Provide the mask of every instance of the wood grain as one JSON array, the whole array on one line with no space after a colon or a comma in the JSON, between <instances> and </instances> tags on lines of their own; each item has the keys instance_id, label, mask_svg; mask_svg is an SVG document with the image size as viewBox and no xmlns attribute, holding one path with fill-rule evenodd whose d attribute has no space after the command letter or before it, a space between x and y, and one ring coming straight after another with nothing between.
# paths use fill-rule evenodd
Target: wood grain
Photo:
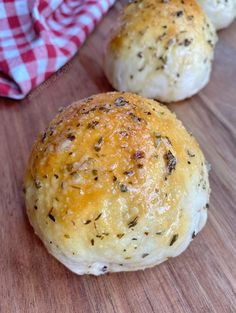
<instances>
[{"instance_id":1,"label":"wood grain","mask_svg":"<svg viewBox=\"0 0 236 313\"><path fill-rule=\"evenodd\" d=\"M70 63L65 66L56 74L34 91L23 101L0 100L0 232L0 313L23 312L45 313L49 312L78 313L118 313L149 313L153 312L170 313L236 313L236 210L235 206L236 184L236 133L235 129L236 121L236 23L219 34L220 38L217 48L211 83L201 92L190 100L169 106L194 134L200 143L208 160L213 165L210 177L212 191L208 221L207 225L187 250L180 256L152 269L137 272L113 274L97 277L86 276L80 277L70 272L49 255L30 227L26 217L22 189L22 180L29 152L38 132L43 130L60 107L70 104L74 100L99 92L111 90L102 70L102 54L104 43L112 23L122 5L119 1L104 19Z\"/></svg>"}]
</instances>

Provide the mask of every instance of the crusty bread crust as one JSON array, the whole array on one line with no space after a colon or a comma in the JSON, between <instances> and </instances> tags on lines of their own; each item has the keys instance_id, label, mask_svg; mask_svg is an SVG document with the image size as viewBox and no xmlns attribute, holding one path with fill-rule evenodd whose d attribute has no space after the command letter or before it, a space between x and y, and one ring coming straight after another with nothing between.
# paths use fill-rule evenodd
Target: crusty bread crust
<instances>
[{"instance_id":1,"label":"crusty bread crust","mask_svg":"<svg viewBox=\"0 0 236 313\"><path fill-rule=\"evenodd\" d=\"M49 252L73 271L79 274L89 273L97 275L110 271L124 271L141 269L155 265L182 252L205 224L207 216L207 204L209 200L209 190L208 175L204 157L195 139L185 129L180 121L164 106L155 101L146 99L133 94L112 92L96 95L77 102L68 107L55 118L44 133L40 135L33 148L25 178L26 202L28 217L36 233L43 241Z\"/></svg>"}]
</instances>

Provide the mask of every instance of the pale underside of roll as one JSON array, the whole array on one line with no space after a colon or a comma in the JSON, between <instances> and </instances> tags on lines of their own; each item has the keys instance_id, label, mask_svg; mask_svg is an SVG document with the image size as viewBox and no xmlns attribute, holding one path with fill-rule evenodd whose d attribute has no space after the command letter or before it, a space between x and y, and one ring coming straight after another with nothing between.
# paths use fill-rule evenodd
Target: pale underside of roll
<instances>
[{"instance_id":1,"label":"pale underside of roll","mask_svg":"<svg viewBox=\"0 0 236 313\"><path fill-rule=\"evenodd\" d=\"M236 16L236 0L226 0L228 1L222 0L198 0L203 9L210 19L217 30L219 30L227 27L232 23Z\"/></svg>"}]
</instances>

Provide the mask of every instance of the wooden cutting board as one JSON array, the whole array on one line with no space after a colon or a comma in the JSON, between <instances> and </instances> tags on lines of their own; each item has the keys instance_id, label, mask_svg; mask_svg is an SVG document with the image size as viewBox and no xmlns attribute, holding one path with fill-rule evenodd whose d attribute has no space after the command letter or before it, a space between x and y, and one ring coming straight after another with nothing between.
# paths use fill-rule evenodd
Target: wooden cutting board
<instances>
[{"instance_id":1,"label":"wooden cutting board","mask_svg":"<svg viewBox=\"0 0 236 313\"><path fill-rule=\"evenodd\" d=\"M66 313L127 313L131 312L140 313L158 312L163 313L230 313L236 312L236 175L236 62L236 23L219 34L220 39L217 48L211 82L203 91L188 101L169 106L199 141L208 161L213 165L210 176L212 192L207 225L182 255L151 269L137 272L110 274L99 277L86 276L80 277L70 272L49 255L29 225L26 215L22 190L22 179L29 153L38 132L43 130L60 107L68 105L73 101L103 91L108 91L112 89L104 76L102 68L102 53L105 39L121 5L119 0L71 62L66 65L56 74L34 91L23 101L0 100L0 313L22 312L27 313L47 313L51 312Z\"/></svg>"}]
</instances>

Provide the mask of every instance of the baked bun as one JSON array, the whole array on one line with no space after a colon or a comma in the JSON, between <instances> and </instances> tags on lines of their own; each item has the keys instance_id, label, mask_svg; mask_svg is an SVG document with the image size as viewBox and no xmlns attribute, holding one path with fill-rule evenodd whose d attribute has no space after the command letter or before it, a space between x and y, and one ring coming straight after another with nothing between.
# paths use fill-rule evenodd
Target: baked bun
<instances>
[{"instance_id":1,"label":"baked bun","mask_svg":"<svg viewBox=\"0 0 236 313\"><path fill-rule=\"evenodd\" d=\"M155 0L137 0L127 6L108 42L105 55L104 69L107 77L114 88L120 91L131 91L146 97L153 98L165 102L169 102L182 100L195 94L207 84L209 80L211 70L215 44L217 38L214 28L199 5L193 0L184 1L178 0L167 1Z\"/></svg>"},{"instance_id":2,"label":"baked bun","mask_svg":"<svg viewBox=\"0 0 236 313\"><path fill-rule=\"evenodd\" d=\"M145 99L134 94L112 92L97 95L77 102L68 107L52 121L45 133L40 135L33 149L29 162L25 183L27 214L36 233L42 240L50 253L76 274L92 274L96 275L111 272L138 270L153 266L179 254L186 249L192 239L202 228L206 222L209 197L208 174L204 157L196 141L185 129L180 121L165 107L152 100Z\"/></svg>"},{"instance_id":3,"label":"baked bun","mask_svg":"<svg viewBox=\"0 0 236 313\"><path fill-rule=\"evenodd\" d=\"M212 22L217 30L225 28L229 26L235 18L236 16L236 0L198 0L198 1L203 8L203 9L209 17Z\"/></svg>"}]
</instances>

